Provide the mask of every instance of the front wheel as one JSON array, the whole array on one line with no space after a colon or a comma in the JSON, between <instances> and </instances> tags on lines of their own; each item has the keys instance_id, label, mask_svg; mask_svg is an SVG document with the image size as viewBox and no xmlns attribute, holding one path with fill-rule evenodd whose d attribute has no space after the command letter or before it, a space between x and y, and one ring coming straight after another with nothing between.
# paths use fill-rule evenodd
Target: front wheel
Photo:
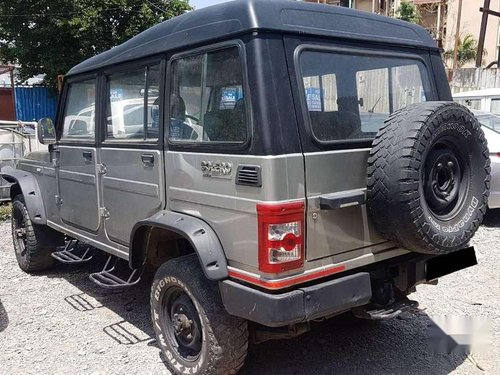
<instances>
[{"instance_id":1,"label":"front wheel","mask_svg":"<svg viewBox=\"0 0 500 375\"><path fill-rule=\"evenodd\" d=\"M51 255L53 249L41 246L41 243L46 235L47 227L38 225L32 223L22 195L17 195L12 202L12 233L14 248L19 267L24 271L29 273L48 269L54 265L54 260Z\"/></svg>"},{"instance_id":2,"label":"front wheel","mask_svg":"<svg viewBox=\"0 0 500 375\"><path fill-rule=\"evenodd\" d=\"M207 280L199 264L198 257L194 254L168 261L159 268L155 276L151 292L151 306L152 320L159 345L165 356L170 371L175 374L236 374L242 366L247 355L248 343L248 330L246 321L228 314L224 307L218 290L217 283Z\"/></svg>"}]
</instances>

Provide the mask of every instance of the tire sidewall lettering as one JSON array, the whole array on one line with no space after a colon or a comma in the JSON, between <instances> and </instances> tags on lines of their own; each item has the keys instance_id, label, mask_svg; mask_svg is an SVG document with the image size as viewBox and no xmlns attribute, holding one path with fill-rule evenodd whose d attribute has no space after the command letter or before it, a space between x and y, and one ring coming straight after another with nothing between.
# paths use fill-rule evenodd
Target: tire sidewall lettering
<instances>
[{"instance_id":1,"label":"tire sidewall lettering","mask_svg":"<svg viewBox=\"0 0 500 375\"><path fill-rule=\"evenodd\" d=\"M158 343L165 355L165 357L172 367L176 369L179 373L186 374L197 374L203 366L205 362L205 348L203 347L197 362L193 362L193 366L188 366L182 363L176 358L176 354L171 349L167 343L167 333L163 331L161 322L162 316L157 310L156 306L152 306L152 316L155 330L157 334ZM161 303L161 299L165 292L169 287L174 285L179 286L188 294L195 306L198 312L202 310L197 300L191 292L182 281L175 277L167 276L156 282L156 286L153 288L154 292L154 299L160 307ZM205 346L206 337L205 329L205 325L202 314L200 314L200 321L202 326L203 336L203 345Z\"/></svg>"}]
</instances>

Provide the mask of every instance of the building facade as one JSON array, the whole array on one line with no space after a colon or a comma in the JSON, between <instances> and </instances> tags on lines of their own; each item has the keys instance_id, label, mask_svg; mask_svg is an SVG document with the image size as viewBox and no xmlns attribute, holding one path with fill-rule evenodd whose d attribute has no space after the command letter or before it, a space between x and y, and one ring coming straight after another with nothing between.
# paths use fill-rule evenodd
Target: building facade
<instances>
[{"instance_id":1,"label":"building facade","mask_svg":"<svg viewBox=\"0 0 500 375\"><path fill-rule=\"evenodd\" d=\"M446 50L454 50L460 0L303 0L309 2L327 4L355 8L361 10L394 17L402 2L409 2L415 5L420 16L420 24L432 34L439 46ZM484 0L462 0L461 18L459 35L461 39L470 34L477 42L479 39L482 15L479 9L484 6ZM483 60L483 67L494 61L498 61L500 57L500 17L489 16L484 47L487 53ZM490 10L500 11L500 0L490 0ZM471 61L461 66L467 68L475 66L475 62ZM448 65L452 67L452 62L448 61Z\"/></svg>"},{"instance_id":2,"label":"building facade","mask_svg":"<svg viewBox=\"0 0 500 375\"><path fill-rule=\"evenodd\" d=\"M462 10L459 35L463 38L470 33L478 41L481 27L482 13L479 9L484 6L484 0L462 0ZM484 47L487 53L483 60L483 67L488 65L491 61L498 61L499 54L500 18L493 16L489 16ZM448 0L447 29L444 49L449 50L454 49L458 17L459 0ZM490 9L496 11L500 11L500 0L490 0ZM472 61L462 66L465 68L475 67L475 62Z\"/></svg>"}]
</instances>

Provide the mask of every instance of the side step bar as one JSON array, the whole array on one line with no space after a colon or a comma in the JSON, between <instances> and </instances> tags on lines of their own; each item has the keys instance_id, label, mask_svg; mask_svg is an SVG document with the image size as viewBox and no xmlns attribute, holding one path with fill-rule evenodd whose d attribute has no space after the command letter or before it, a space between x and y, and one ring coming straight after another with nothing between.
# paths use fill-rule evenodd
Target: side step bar
<instances>
[{"instance_id":1,"label":"side step bar","mask_svg":"<svg viewBox=\"0 0 500 375\"><path fill-rule=\"evenodd\" d=\"M66 264L80 264L88 262L93 258L93 254L94 250L91 246L79 246L79 241L75 239L70 239L66 244L63 250L54 252L50 255L60 262Z\"/></svg>"},{"instance_id":2,"label":"side step bar","mask_svg":"<svg viewBox=\"0 0 500 375\"><path fill-rule=\"evenodd\" d=\"M127 262L119 258L110 255L102 271L100 272L90 274L89 277L94 283L101 287L109 289L115 289L134 286L134 285L138 284L141 279L143 268L132 270L129 267Z\"/></svg>"}]
</instances>

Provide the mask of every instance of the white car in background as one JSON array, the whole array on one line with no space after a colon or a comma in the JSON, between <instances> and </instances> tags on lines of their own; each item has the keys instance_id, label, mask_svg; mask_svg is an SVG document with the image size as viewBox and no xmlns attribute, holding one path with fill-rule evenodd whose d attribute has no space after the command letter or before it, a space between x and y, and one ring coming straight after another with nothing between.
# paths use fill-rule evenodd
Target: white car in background
<instances>
[{"instance_id":1,"label":"white car in background","mask_svg":"<svg viewBox=\"0 0 500 375\"><path fill-rule=\"evenodd\" d=\"M488 205L490 209L500 208L500 116L488 112L476 111L472 111L481 124L487 140L490 154L491 166L491 185Z\"/></svg>"}]
</instances>

